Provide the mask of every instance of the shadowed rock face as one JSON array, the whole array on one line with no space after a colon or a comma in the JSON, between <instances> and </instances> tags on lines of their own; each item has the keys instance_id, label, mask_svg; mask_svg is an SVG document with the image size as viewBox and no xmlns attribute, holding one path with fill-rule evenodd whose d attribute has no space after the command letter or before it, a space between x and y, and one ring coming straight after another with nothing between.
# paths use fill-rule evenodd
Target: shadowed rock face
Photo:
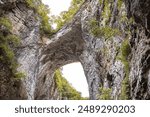
<instances>
[{"instance_id":1,"label":"shadowed rock face","mask_svg":"<svg viewBox=\"0 0 150 117\"><path fill-rule=\"evenodd\" d=\"M51 38L41 37L39 29L40 24L40 20L37 15L22 2L22 0L8 2L4 2L0 3L0 10L5 12L5 16L9 18L13 25L12 33L21 36L21 45L15 50L17 59L20 64L18 71L22 71L26 73L26 78L19 81L12 81L6 75L0 79L0 99L59 99L59 93L55 84L53 77L55 70L67 64L75 62L81 62L88 83L90 99L97 99L103 95L103 91L99 91L100 86L103 89L111 89L110 95L112 99L120 99L120 95L122 95L123 91L127 92L128 99L150 99L150 50L149 31L150 27L148 22L149 20L149 16L150 0L125 0L125 5L123 4L119 6L118 0L114 0L114 2L110 2L108 6L110 9L110 15L104 17L103 13L107 11L104 10L104 2L99 3L99 0L86 0L71 21L65 25L55 34ZM118 29L120 33L116 35L113 35L111 39L107 39L102 35L98 37L91 35L91 26L90 21L95 19L100 27L110 26L113 29ZM125 61L120 60L122 44L126 39L129 40L130 52ZM125 87L123 83L126 77L127 79L128 90L121 90ZM43 44L41 44L41 38L45 38L47 41ZM9 9L5 9L7 3L8 4L13 7ZM130 18L134 18L135 21L130 22ZM127 70L125 62L130 66ZM123 15L127 12L128 19ZM17 83L17 88L12 86ZM5 77L7 81L3 81ZM107 20L106 25L104 22ZM5 66L0 64L1 67Z\"/></svg>"},{"instance_id":2,"label":"shadowed rock face","mask_svg":"<svg viewBox=\"0 0 150 117\"><path fill-rule=\"evenodd\" d=\"M132 99L150 99L150 39L150 21L150 11L148 10L150 7L150 0L142 0L144 1L136 0L125 0L125 3L127 8L127 12L129 17L134 17L136 24L137 25L132 26L132 36L131 40L132 50L131 68L130 75L131 95Z\"/></svg>"},{"instance_id":3,"label":"shadowed rock face","mask_svg":"<svg viewBox=\"0 0 150 117\"><path fill-rule=\"evenodd\" d=\"M150 5L150 1L148 0L141 0L143 1L137 0L125 0L125 2L127 9L128 17L132 17L132 16L134 17L136 22L144 27L149 30L150 30L150 21L149 23L150 17L150 10L149 12Z\"/></svg>"},{"instance_id":4,"label":"shadowed rock face","mask_svg":"<svg viewBox=\"0 0 150 117\"><path fill-rule=\"evenodd\" d=\"M24 2L25 1L19 0L2 0L2 2L0 4L0 11L2 11L1 17L5 16L6 17L11 21L13 27L11 33L17 35L21 38L21 43L19 47L18 47L14 50L15 52L16 57L20 66L18 69L18 71L25 73L26 77L27 78L17 81L11 78L11 76L7 76L7 82L0 84L0 86L4 85L6 87L4 88L1 87L0 96L3 99L33 99L34 97L34 93L33 95L35 88L35 84L38 71L39 58L40 50L41 46L37 43L40 39L40 35L39 30L40 20L35 18L38 16L38 15L34 13L34 11L33 10L28 8ZM4 81L2 80L6 78L2 76L0 81ZM14 7L10 7L8 6L12 6ZM6 70L6 74L8 74L7 72ZM21 82L19 83L16 82Z\"/></svg>"}]
</instances>

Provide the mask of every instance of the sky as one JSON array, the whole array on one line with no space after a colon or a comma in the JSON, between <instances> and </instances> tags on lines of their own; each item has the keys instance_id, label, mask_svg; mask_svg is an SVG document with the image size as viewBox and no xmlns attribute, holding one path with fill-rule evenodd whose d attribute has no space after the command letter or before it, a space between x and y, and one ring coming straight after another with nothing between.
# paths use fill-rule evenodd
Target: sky
<instances>
[{"instance_id":1,"label":"sky","mask_svg":"<svg viewBox=\"0 0 150 117\"><path fill-rule=\"evenodd\" d=\"M86 79L84 73L81 63L77 62L79 63L74 63L63 66L63 70L62 71L63 75L68 81L77 91L81 92L82 96L85 97L89 97L88 87ZM58 15L63 11L67 11L70 5L72 0L42 0L42 2L50 7L51 11L51 15Z\"/></svg>"},{"instance_id":2,"label":"sky","mask_svg":"<svg viewBox=\"0 0 150 117\"><path fill-rule=\"evenodd\" d=\"M49 6L51 10L51 14L55 15L59 15L61 13L59 12L66 11L67 11L70 5L72 0L42 0L43 3L47 5L49 5Z\"/></svg>"},{"instance_id":3,"label":"sky","mask_svg":"<svg viewBox=\"0 0 150 117\"><path fill-rule=\"evenodd\" d=\"M71 83L73 87L75 87L76 90L81 92L83 97L89 97L88 88L86 78L84 74L84 73L81 63L77 62L79 63L74 63L66 65L63 67L63 71L61 72L63 72L63 76Z\"/></svg>"}]
</instances>

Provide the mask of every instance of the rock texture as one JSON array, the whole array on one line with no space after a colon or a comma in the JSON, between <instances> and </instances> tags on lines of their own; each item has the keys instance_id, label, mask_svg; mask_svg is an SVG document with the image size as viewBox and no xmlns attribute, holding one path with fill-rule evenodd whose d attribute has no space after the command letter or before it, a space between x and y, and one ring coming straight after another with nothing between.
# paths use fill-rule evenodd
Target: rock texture
<instances>
[{"instance_id":1,"label":"rock texture","mask_svg":"<svg viewBox=\"0 0 150 117\"><path fill-rule=\"evenodd\" d=\"M20 84L19 88L18 89L13 88L13 86L12 85L8 86L9 84L2 83L5 85L5 91L2 87L1 89L1 93L0 98L2 95L2 99L7 99L7 94L9 97L8 99L34 99L34 92L36 83L36 79L38 75L39 66L39 62L40 48L43 46L39 43L40 39L40 34L39 30L40 22L39 17L37 20L38 15L31 9L27 7L27 6L23 1L19 1L15 2L16 1L10 1L6 2L6 3L2 1L2 11L3 9L5 13L5 17L8 17L11 21L13 26L12 33L18 35L21 39L21 44L17 47L15 51L16 53L16 57L20 66L18 69L18 71L25 73L26 77L26 78L21 80L19 84ZM13 3L15 6L15 7L8 10L5 10L5 3L6 5L10 4L11 7ZM14 94L18 92L19 92L19 96L12 98L10 96L16 95ZM9 77L7 83L9 82L11 83L12 78L11 80ZM13 79L13 82L17 82L19 81L14 81ZM15 90L15 93L13 90L16 89ZM12 91L13 91L13 93L12 95Z\"/></svg>"},{"instance_id":2,"label":"rock texture","mask_svg":"<svg viewBox=\"0 0 150 117\"><path fill-rule=\"evenodd\" d=\"M16 57L21 66L17 69L26 73L26 78L19 81L17 90L9 84L16 82L9 79L3 84L5 77L1 77L0 81L0 99L58 99L59 95L53 77L55 70L63 66L63 65L75 62L81 62L86 76L89 88L90 99L102 99L102 94L104 98L105 96L104 90L110 89L110 95L111 99L150 99L150 49L149 32L150 28L149 19L150 13L148 9L150 8L150 0L137 1L133 0L124 0L124 3L119 0L97 0L86 0L70 22L65 25L55 34L49 39L45 37L41 37L39 30L40 20L34 11L26 6L24 2L20 0L7 2L1 1L0 4L0 8L11 21L13 25L12 33L13 33L21 37L21 45L16 50ZM102 35L97 36L93 35L91 31L92 27L91 22L94 19L98 26L104 30L106 26L111 27L111 31L106 32ZM109 39L104 36L117 29L120 33L112 34ZM13 7L8 10L4 9L6 4L11 4ZM40 44L41 38L48 40L45 44ZM126 40L128 41L128 46L123 46ZM129 54L124 57L124 51ZM109 8L105 9L106 4Z\"/></svg>"},{"instance_id":3,"label":"rock texture","mask_svg":"<svg viewBox=\"0 0 150 117\"><path fill-rule=\"evenodd\" d=\"M132 46L132 55L131 64L130 79L131 91L130 91L132 99L150 99L150 77L150 37L150 31L149 33L150 27L149 21L150 19L150 13L148 9L149 7L150 9L150 2L149 0L141 1L133 1L127 0L125 1L127 8L128 17L134 17L136 23L132 28L132 37L130 41Z\"/></svg>"}]
</instances>

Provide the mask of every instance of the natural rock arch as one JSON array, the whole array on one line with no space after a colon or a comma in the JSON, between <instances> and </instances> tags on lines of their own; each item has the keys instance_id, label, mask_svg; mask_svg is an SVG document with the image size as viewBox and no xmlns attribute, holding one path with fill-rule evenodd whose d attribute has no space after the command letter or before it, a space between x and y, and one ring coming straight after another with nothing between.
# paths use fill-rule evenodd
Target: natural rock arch
<instances>
[{"instance_id":1,"label":"natural rock arch","mask_svg":"<svg viewBox=\"0 0 150 117\"><path fill-rule=\"evenodd\" d=\"M75 16L71 22L66 25L60 30L48 41L46 45L42 51L42 56L40 60L41 61L41 65L39 75L39 79L37 85L38 86L36 90L35 95L36 99L40 99L47 98L47 100L49 96L44 94L49 94L50 84L49 86L51 80L50 80L53 76L55 70L63 66L64 65L75 62L81 62L81 63L83 67L88 84L89 87L90 99L97 99L98 90L100 81L99 70L100 66L98 62L96 61L97 57L96 49L97 49L100 43L94 41L93 42L94 38L90 36L88 30L87 31L88 22L85 23L84 18L89 19L90 21L90 17L94 17L88 14L87 16L83 16L82 14L83 12L87 12L85 8L87 4L84 4L77 14ZM93 4L93 12L97 9L96 5ZM41 79L43 82L43 84L41 84ZM46 83L47 85L44 84Z\"/></svg>"},{"instance_id":2,"label":"natural rock arch","mask_svg":"<svg viewBox=\"0 0 150 117\"><path fill-rule=\"evenodd\" d=\"M40 19L33 9L27 6L23 0L3 0L0 3L0 15L3 15L11 21L13 28L11 33L21 37L21 44L15 49L14 53L19 64L18 71L26 74L25 79L17 81L8 76L8 72L5 68L6 66L0 63L2 73L0 79L0 99L57 99L50 93L54 86L53 74L56 69L65 64L77 61L81 62L87 79L90 95L90 99L97 99L97 95L99 92L99 87L112 90L110 96L113 99L120 99L120 94L123 96L121 99L150 99L150 53L149 41L150 35L150 26L149 19L150 14L149 10L150 6L150 0L138 1L125 0L123 5L121 1L115 0L109 4L103 3L100 5L98 0L86 0L81 7L70 23L66 24L61 30L56 33L44 47L40 42L41 35L39 30L40 24ZM107 25L113 28L118 28L122 33L114 36L110 41L102 35L97 38L91 35L89 22L94 18L99 22L99 27L104 24L105 17L103 17L104 9L105 5L110 7L111 14ZM131 49L131 54L125 57L130 60L124 61L129 64L130 69L126 70L124 62L117 58L122 52L122 44L126 38L129 42ZM127 17L124 17L124 10L127 14ZM120 6L119 8L118 2L121 2ZM127 34L131 38L126 37ZM101 90L100 95L103 93Z\"/></svg>"}]
</instances>

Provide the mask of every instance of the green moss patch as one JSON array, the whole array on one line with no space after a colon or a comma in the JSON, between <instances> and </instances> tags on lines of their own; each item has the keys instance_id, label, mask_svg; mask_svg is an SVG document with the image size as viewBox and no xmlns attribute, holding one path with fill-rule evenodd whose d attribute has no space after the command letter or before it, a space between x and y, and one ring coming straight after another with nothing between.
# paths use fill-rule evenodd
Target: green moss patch
<instances>
[{"instance_id":1,"label":"green moss patch","mask_svg":"<svg viewBox=\"0 0 150 117\"><path fill-rule=\"evenodd\" d=\"M131 51L131 50L128 39L125 39L122 43L120 50L121 52L120 56L117 57L117 59L118 59L124 64L125 76L124 80L122 81L122 85L120 86L122 86L121 90L120 99L125 100L129 99L130 97L129 98L130 93L129 95L130 91L129 80L129 73L130 69L129 64L128 57Z\"/></svg>"}]
</instances>

